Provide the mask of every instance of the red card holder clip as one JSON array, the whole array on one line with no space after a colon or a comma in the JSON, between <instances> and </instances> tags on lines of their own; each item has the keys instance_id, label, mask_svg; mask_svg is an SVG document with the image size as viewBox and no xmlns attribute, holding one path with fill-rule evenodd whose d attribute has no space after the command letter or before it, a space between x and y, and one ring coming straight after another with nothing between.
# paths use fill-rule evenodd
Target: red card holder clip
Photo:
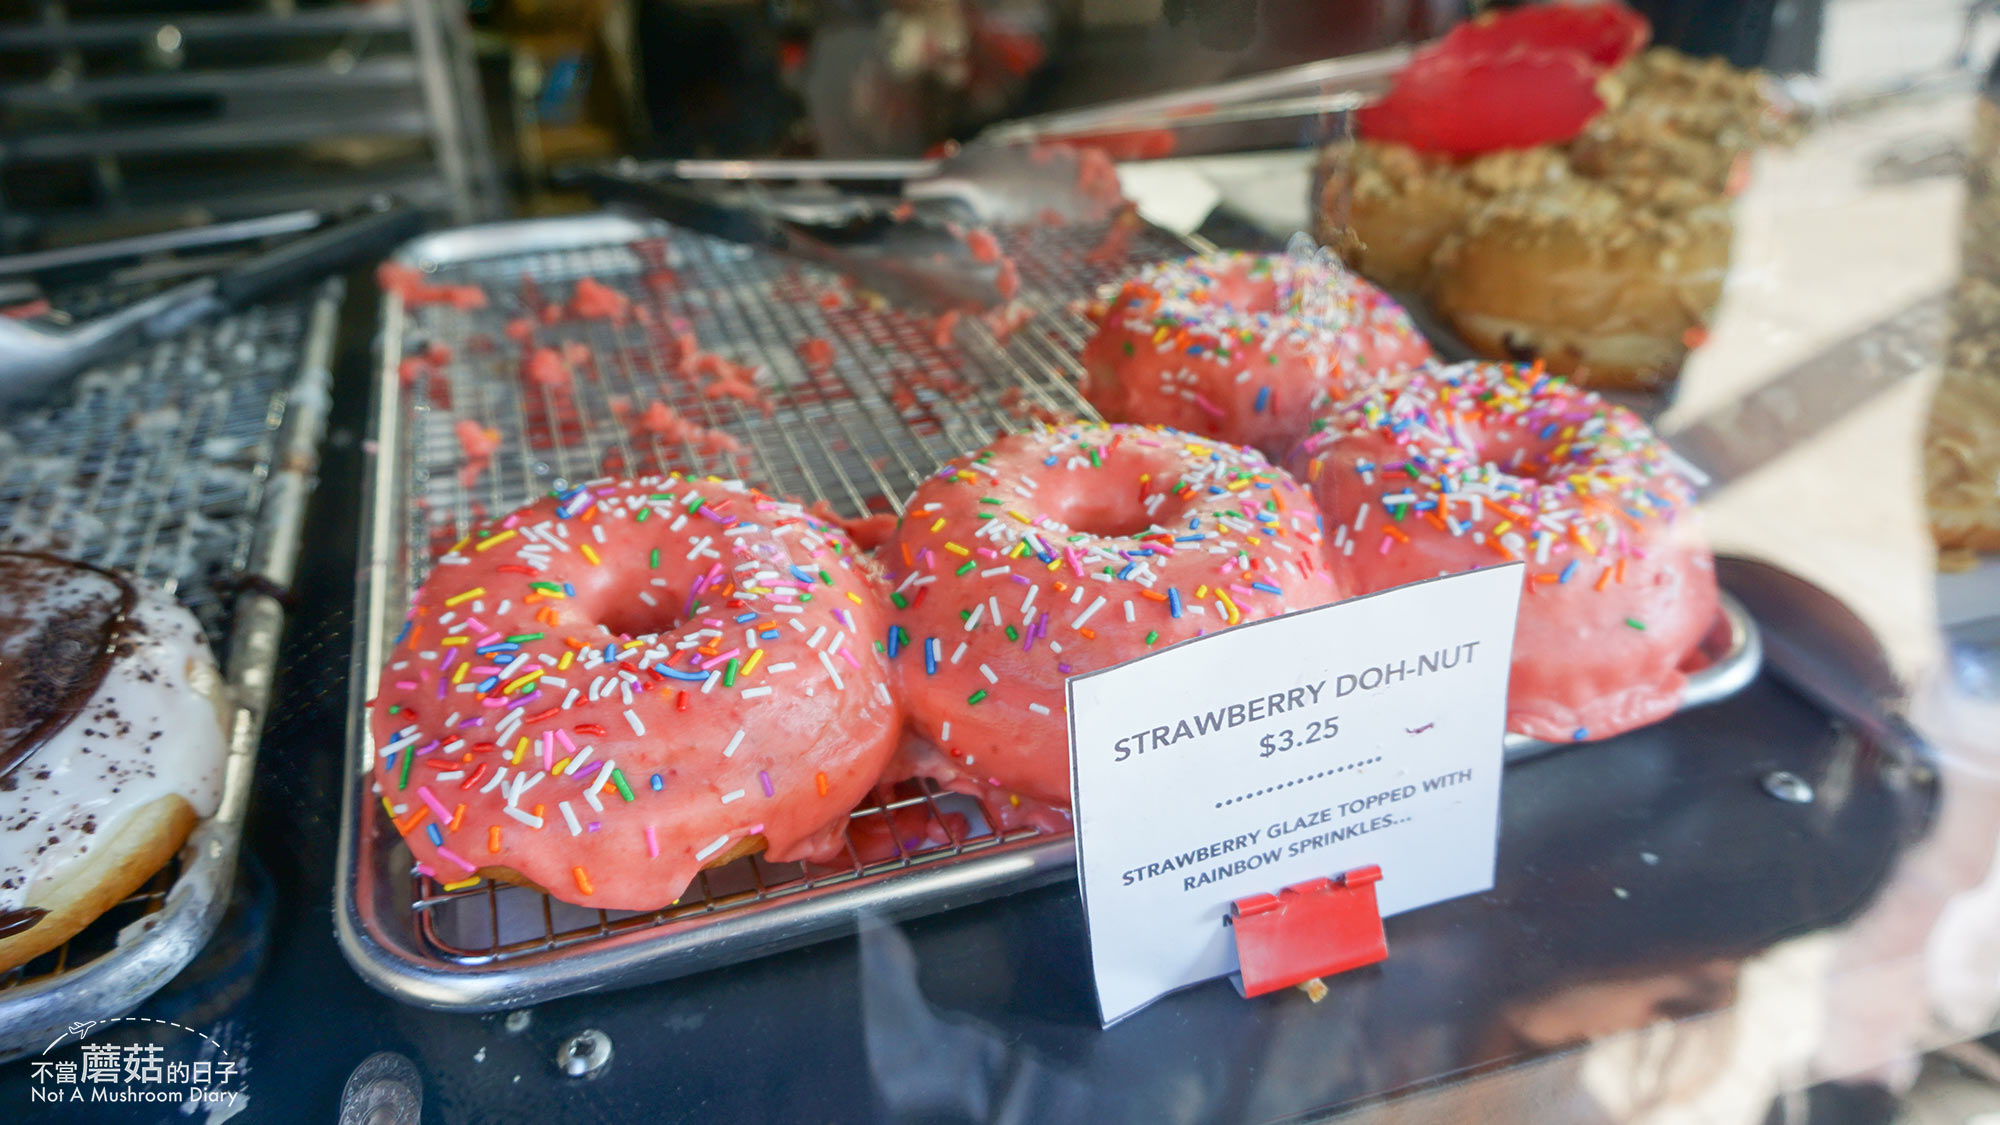
<instances>
[{"instance_id":1,"label":"red card holder clip","mask_svg":"<svg viewBox=\"0 0 2000 1125\"><path fill-rule=\"evenodd\" d=\"M1276 894L1258 894L1234 901L1228 921L1233 928L1241 968L1235 979L1244 997L1253 997L1293 986L1302 986L1316 1003L1327 991L1320 979L1387 959L1387 945L1374 885L1382 878L1380 866L1369 865L1332 878L1316 878L1283 888Z\"/></svg>"}]
</instances>

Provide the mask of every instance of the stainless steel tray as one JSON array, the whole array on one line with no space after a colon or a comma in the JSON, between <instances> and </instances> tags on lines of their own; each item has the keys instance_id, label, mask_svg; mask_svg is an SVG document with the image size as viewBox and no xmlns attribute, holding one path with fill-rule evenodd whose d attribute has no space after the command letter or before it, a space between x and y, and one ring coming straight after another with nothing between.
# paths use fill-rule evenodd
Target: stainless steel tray
<instances>
[{"instance_id":1,"label":"stainless steel tray","mask_svg":"<svg viewBox=\"0 0 2000 1125\"><path fill-rule=\"evenodd\" d=\"M431 1007L487 1010L527 1004L574 992L673 976L837 934L862 914L895 915L936 910L1062 875L1071 856L1067 838L993 831L968 799L911 787L879 806L857 810L849 863L827 870L748 859L703 875L678 907L636 916L578 909L519 887L448 890L413 874L407 851L368 793L365 707L405 603L436 553L483 512L507 512L557 482L654 468L741 474L778 493L826 501L843 513L889 512L944 460L1044 414L1089 414L1075 387L1088 325L1072 304L1140 260L1187 253L1189 244L1146 228L1125 261L1087 261L1103 231L1035 226L1004 237L1033 317L1005 342L975 317L960 322L954 347L937 347L930 319L852 301L830 273L659 224L596 216L472 228L421 239L400 256L450 282L483 285L491 304L469 312L435 304L415 311L386 296L382 358L373 410L350 729L349 773L336 894L336 926L344 951L366 979L401 999ZM480 337L504 345L506 325L543 299L561 301L588 274L692 325L705 350L765 367L770 417L732 400L708 400L673 376L651 329L566 321L548 336L590 345L597 377L578 379L569 404L522 388L515 345L483 352ZM653 398L744 443L745 463L632 434L612 408L615 396L637 409ZM459 475L458 415L502 430L502 446L471 488ZM450 347L458 360L403 387L400 360L432 342ZM835 359L825 370L803 364L796 348L812 337L828 341ZM904 847L913 818L949 835L944 846ZM650 293L646 280L671 268L679 283Z\"/></svg>"},{"instance_id":2,"label":"stainless steel tray","mask_svg":"<svg viewBox=\"0 0 2000 1125\"><path fill-rule=\"evenodd\" d=\"M0 1062L40 1049L75 1022L114 1018L130 1011L192 961L213 932L229 899L249 789L284 613L272 591L287 589L294 575L306 498L312 488L329 399L329 366L343 289L336 279L295 300L256 306L76 378L73 397L58 406L12 414L0 430L0 544L48 547L127 570L177 596L200 619L221 662L235 705L219 812L197 826L172 866L64 946L0 978Z\"/></svg>"},{"instance_id":3,"label":"stainless steel tray","mask_svg":"<svg viewBox=\"0 0 2000 1125\"><path fill-rule=\"evenodd\" d=\"M1030 420L1034 409L1089 416L1074 388L1087 325L1072 303L1130 265L1085 261L1099 231L1037 228L1003 238L1021 268L1024 300L1037 315L1007 342L967 320L953 349L934 346L926 319L855 305L824 309L818 299L839 288L828 274L660 224L594 216L470 228L418 240L399 256L446 283L483 285L490 304L474 311L436 305L413 310L385 295L383 347L373 406L345 796L334 914L341 949L367 981L404 1001L431 1008L488 1011L679 976L849 932L861 917L902 917L937 911L1067 877L1075 856L1069 836L992 829L969 799L912 784L853 814L847 862L819 868L750 858L702 874L678 905L650 913L588 911L514 885L443 886L414 872L409 853L369 792L370 745L365 708L408 599L437 551L455 541L483 513L503 513L556 485L613 471L676 469L743 473L776 491L826 501L842 512L890 511L943 460ZM645 327L563 321L543 337L589 344L597 377L579 377L568 405L522 387L517 346L482 349L541 300L562 301L579 277L591 276L692 324L705 349L767 368L772 415L703 400L670 375L657 341ZM747 466L632 435L612 407L619 395L634 409L653 397L744 442ZM1689 707L1724 697L1756 674L1756 633L1732 602L1716 633L1715 663L1695 677ZM502 447L468 488L453 424L462 415L502 431ZM399 379L401 360L436 342L452 349L455 362ZM1187 244L1150 230L1133 243L1134 260L1186 253ZM816 336L833 346L833 367L817 373L798 361L797 345ZM1546 752L1550 745L1509 740L1510 759ZM671 268L678 283L649 293L646 278ZM907 843L921 826L947 841L934 846Z\"/></svg>"}]
</instances>

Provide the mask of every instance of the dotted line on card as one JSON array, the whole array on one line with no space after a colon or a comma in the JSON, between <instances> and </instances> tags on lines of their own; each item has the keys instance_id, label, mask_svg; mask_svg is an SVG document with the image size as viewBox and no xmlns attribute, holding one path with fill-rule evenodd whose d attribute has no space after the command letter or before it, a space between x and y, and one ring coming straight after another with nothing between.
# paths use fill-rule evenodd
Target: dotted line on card
<instances>
[{"instance_id":1,"label":"dotted line on card","mask_svg":"<svg viewBox=\"0 0 2000 1125\"><path fill-rule=\"evenodd\" d=\"M1346 764L1279 784L1267 787L1233 798L1215 803L1213 807L1219 809L1258 797L1323 778L1365 767L1382 761L1381 756L1375 757Z\"/></svg>"}]
</instances>

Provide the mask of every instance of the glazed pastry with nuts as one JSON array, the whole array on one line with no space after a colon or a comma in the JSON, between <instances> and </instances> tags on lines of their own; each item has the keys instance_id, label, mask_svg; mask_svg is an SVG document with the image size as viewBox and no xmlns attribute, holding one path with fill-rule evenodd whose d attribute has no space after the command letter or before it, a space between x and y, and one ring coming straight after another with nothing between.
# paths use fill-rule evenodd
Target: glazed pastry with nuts
<instances>
[{"instance_id":1,"label":"glazed pastry with nuts","mask_svg":"<svg viewBox=\"0 0 2000 1125\"><path fill-rule=\"evenodd\" d=\"M1478 351L1492 358L1535 359L1587 386L1645 390L1668 382L1702 339L1722 293L1733 235L1727 200L1745 183L1748 155L1757 144L1786 138L1796 125L1764 75L1658 48L1633 55L1645 37L1644 20L1618 5L1601 3L1527 8L1485 17L1422 52L1380 105L1358 117L1363 137L1333 144L1323 157L1315 234L1357 270L1391 289L1424 297ZM1505 95L1541 115L1547 144L1510 148L1497 127L1483 149L1462 130L1441 134L1432 119L1451 116L1453 106L1428 97L1443 55L1486 52L1457 62L1460 95ZM1594 86L1580 91L1558 69L1533 70L1520 59L1553 52L1599 66ZM1579 96L1596 98L1586 116L1572 114ZM1454 147L1426 149L1440 137Z\"/></svg>"},{"instance_id":2,"label":"glazed pastry with nuts","mask_svg":"<svg viewBox=\"0 0 2000 1125\"><path fill-rule=\"evenodd\" d=\"M1711 193L1734 195L1747 183L1749 155L1760 145L1789 142L1799 130L1797 116L1777 95L1772 81L1760 71L1738 69L1719 59L1697 59L1666 48L1652 48L1626 64L1604 83L1608 109L1585 125L1565 149L1577 173L1604 180L1674 178L1690 180Z\"/></svg>"},{"instance_id":3,"label":"glazed pastry with nuts","mask_svg":"<svg viewBox=\"0 0 2000 1125\"><path fill-rule=\"evenodd\" d=\"M1801 125L1798 112L1780 94L1772 78L1760 70L1738 68L1719 58L1696 58L1668 48L1655 47L1642 52L1614 73L1611 115L1650 118L1686 137L1702 140L1725 149L1747 150L1760 145L1789 143L1797 138Z\"/></svg>"},{"instance_id":4,"label":"glazed pastry with nuts","mask_svg":"<svg viewBox=\"0 0 2000 1125\"><path fill-rule=\"evenodd\" d=\"M1501 196L1479 207L1434 253L1431 296L1438 310L1467 342L1483 353L1540 360L1559 374L1588 373L1590 385L1642 389L1662 383L1700 339L1721 295L1730 256L1731 220L1725 204L1663 182L1653 193L1619 192L1596 182L1577 180L1549 190Z\"/></svg>"},{"instance_id":5,"label":"glazed pastry with nuts","mask_svg":"<svg viewBox=\"0 0 2000 1125\"><path fill-rule=\"evenodd\" d=\"M1931 404L1924 451L1929 513L1935 538L1941 553L1941 569L1969 569L1977 553L2000 553L2000 379L1991 374L1952 367L1939 382Z\"/></svg>"},{"instance_id":6,"label":"glazed pastry with nuts","mask_svg":"<svg viewBox=\"0 0 2000 1125\"><path fill-rule=\"evenodd\" d=\"M1501 196L1553 186L1572 178L1565 158L1555 149L1502 150L1461 162L1398 144L1351 140L1330 145L1321 159L1322 196L1316 211L1316 238L1339 253L1346 263L1388 289L1422 293L1428 286L1433 253L1477 206Z\"/></svg>"},{"instance_id":7,"label":"glazed pastry with nuts","mask_svg":"<svg viewBox=\"0 0 2000 1125\"><path fill-rule=\"evenodd\" d=\"M1961 236L1962 271L1953 288L1943 370L1931 403L1923 446L1928 510L1941 570L1967 570L1977 565L1980 554L2000 552L2000 110L1983 97L1975 104Z\"/></svg>"},{"instance_id":8,"label":"glazed pastry with nuts","mask_svg":"<svg viewBox=\"0 0 2000 1125\"><path fill-rule=\"evenodd\" d=\"M1327 149L1316 236L1356 269L1394 291L1424 296L1473 348L1488 356L1518 360L1543 359L1549 369L1596 387L1643 388L1664 383L1703 336L1720 299L1729 261L1733 226L1727 199L1684 177L1627 175L1606 182L1580 175L1561 151L1551 148L1497 152L1460 163L1395 144L1348 140Z\"/></svg>"}]
</instances>

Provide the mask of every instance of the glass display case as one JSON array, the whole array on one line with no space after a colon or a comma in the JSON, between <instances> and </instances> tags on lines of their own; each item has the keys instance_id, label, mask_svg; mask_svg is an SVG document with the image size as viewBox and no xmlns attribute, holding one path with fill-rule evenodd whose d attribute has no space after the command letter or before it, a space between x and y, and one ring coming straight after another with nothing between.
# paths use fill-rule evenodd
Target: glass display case
<instances>
[{"instance_id":1,"label":"glass display case","mask_svg":"<svg viewBox=\"0 0 2000 1125\"><path fill-rule=\"evenodd\" d=\"M670 83L689 116L632 143L646 158L569 168L521 193L583 212L434 228L367 266L288 271L293 288L188 312L192 327L63 370L53 389L0 396L0 555L113 566L191 609L227 683L213 808L98 919L14 964L0 984L0 1100L33 1119L628 1120L1744 1121L1971 1120L2000 1108L2000 489L1998 25L1958 0L1526 5L1469 15L1450 4L1112 4L590 7L593 29L629 18L643 42L590 49L690 60ZM1072 814L1064 681L1243 623L1503 562L1524 569L1512 676L1491 688L1492 885L1386 917L1386 958L1251 999L1215 973L1105 1027L1077 858L1118 830ZM0 368L106 310L157 299L206 258L170 238L87 261L55 248L0 261ZM1300 748L1287 774L1218 758L1199 778L1233 794L1340 792L1347 773L1418 748ZM697 26L783 50L736 122L689 51ZM0 692L44 666L20 611L0 625ZM0 886L0 945L51 916L26 875ZM60 746L13 717L1 777ZM1237 872L1206 903L1221 933L1232 902L1280 887ZM1094 475L1044 514L1034 496L1064 461ZM1122 470L1117 435L1192 459ZM9 814L39 824L27 773L0 787ZM1172 578L1204 553L1226 561L1203 585ZM261 255L314 220L256 229ZM1041 442L1016 486L1008 442ZM1607 629L1574 594L1623 605Z\"/></svg>"}]
</instances>

